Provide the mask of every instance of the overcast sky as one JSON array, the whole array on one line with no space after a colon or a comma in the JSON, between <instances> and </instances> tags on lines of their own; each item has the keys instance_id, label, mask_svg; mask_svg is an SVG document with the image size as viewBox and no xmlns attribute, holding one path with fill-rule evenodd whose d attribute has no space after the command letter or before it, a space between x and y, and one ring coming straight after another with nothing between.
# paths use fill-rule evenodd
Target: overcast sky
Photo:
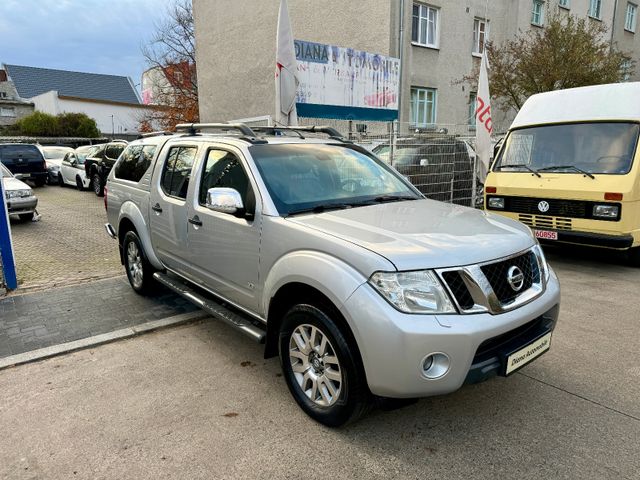
<instances>
[{"instance_id":1,"label":"overcast sky","mask_svg":"<svg viewBox=\"0 0 640 480\"><path fill-rule=\"evenodd\" d=\"M129 76L138 85L146 64L139 48L153 35L154 23L161 22L172 0L0 0L2 11L0 15L0 63L52 68L95 73L102 73Z\"/></svg>"}]
</instances>

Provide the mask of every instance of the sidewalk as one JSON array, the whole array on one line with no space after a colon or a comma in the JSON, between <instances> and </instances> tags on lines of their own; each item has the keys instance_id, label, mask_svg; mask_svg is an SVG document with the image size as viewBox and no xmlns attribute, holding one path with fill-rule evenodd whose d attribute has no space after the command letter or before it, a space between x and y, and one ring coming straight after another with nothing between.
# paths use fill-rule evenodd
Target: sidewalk
<instances>
[{"instance_id":1,"label":"sidewalk","mask_svg":"<svg viewBox=\"0 0 640 480\"><path fill-rule=\"evenodd\" d=\"M0 300L0 358L110 332L116 330L141 324L146 322L196 310L192 304L167 290L155 297L148 298L135 294L129 285L124 275L115 278L23 295L14 295Z\"/></svg>"}]
</instances>

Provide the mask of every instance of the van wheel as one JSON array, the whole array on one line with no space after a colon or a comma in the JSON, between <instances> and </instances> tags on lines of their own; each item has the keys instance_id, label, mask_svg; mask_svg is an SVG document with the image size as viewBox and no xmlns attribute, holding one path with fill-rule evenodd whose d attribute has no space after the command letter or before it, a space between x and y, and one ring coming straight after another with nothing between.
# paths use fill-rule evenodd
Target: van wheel
<instances>
[{"instance_id":1,"label":"van wheel","mask_svg":"<svg viewBox=\"0 0 640 480\"><path fill-rule=\"evenodd\" d=\"M124 235L123 246L123 259L126 272L129 282L136 293L143 295L149 295L154 292L155 282L153 276L155 270L148 260L144 252L138 235L133 231L129 231Z\"/></svg>"},{"instance_id":2,"label":"van wheel","mask_svg":"<svg viewBox=\"0 0 640 480\"><path fill-rule=\"evenodd\" d=\"M634 247L630 249L629 249L628 253L629 261L630 265L636 267L640 267L640 247Z\"/></svg>"},{"instance_id":3,"label":"van wheel","mask_svg":"<svg viewBox=\"0 0 640 480\"><path fill-rule=\"evenodd\" d=\"M100 197L103 196L104 192L103 190L104 188L102 181L99 174L98 175L97 173L93 175L92 180L92 184L93 190L96 195Z\"/></svg>"},{"instance_id":4,"label":"van wheel","mask_svg":"<svg viewBox=\"0 0 640 480\"><path fill-rule=\"evenodd\" d=\"M338 427L350 421L354 421L368 411L371 402L363 371L357 360L356 353L332 318L324 310L312 305L298 304L291 308L284 317L279 334L279 354L284 376L291 394L305 413L318 422L331 427Z\"/></svg>"}]
</instances>

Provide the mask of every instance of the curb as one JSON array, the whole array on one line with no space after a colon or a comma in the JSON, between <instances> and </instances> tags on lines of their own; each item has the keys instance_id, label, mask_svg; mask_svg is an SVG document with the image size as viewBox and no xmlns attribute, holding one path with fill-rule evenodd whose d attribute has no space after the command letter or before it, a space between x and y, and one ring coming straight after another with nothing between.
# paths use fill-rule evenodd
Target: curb
<instances>
[{"instance_id":1,"label":"curb","mask_svg":"<svg viewBox=\"0 0 640 480\"><path fill-rule=\"evenodd\" d=\"M146 323L66 343L60 344L2 358L0 358L0 370L57 356L88 348L110 343L119 340L133 337L160 329L177 326L206 318L211 316L204 311L198 310L198 311L181 314L163 319L151 321Z\"/></svg>"}]
</instances>

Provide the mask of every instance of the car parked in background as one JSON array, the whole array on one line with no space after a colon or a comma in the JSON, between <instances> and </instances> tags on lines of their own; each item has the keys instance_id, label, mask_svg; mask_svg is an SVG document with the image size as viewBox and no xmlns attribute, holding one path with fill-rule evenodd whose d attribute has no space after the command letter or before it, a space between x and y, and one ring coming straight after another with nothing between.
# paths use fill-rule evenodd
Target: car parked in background
<instances>
[{"instance_id":1,"label":"car parked in background","mask_svg":"<svg viewBox=\"0 0 640 480\"><path fill-rule=\"evenodd\" d=\"M0 172L5 193L8 213L11 215L18 215L21 220L26 221L32 220L34 215L38 200L30 186L14 177L13 175L4 165L0 164Z\"/></svg>"},{"instance_id":2,"label":"car parked in background","mask_svg":"<svg viewBox=\"0 0 640 480\"><path fill-rule=\"evenodd\" d=\"M60 171L57 179L59 186L75 186L81 191L90 187L90 179L86 176L85 165L86 158L92 155L94 151L100 148L100 145L82 146L66 154L61 164Z\"/></svg>"},{"instance_id":3,"label":"car parked in background","mask_svg":"<svg viewBox=\"0 0 640 480\"><path fill-rule=\"evenodd\" d=\"M33 181L37 187L43 186L47 182L48 172L46 162L42 152L37 145L30 144L8 143L6 144L0 144L0 161L17 179Z\"/></svg>"},{"instance_id":4,"label":"car parked in background","mask_svg":"<svg viewBox=\"0 0 640 480\"><path fill-rule=\"evenodd\" d=\"M90 182L91 188L97 196L103 196L104 192L104 188L108 176L114 164L129 142L122 140L116 140L111 142L101 145L86 158L85 163L85 169L86 175Z\"/></svg>"},{"instance_id":5,"label":"car parked in background","mask_svg":"<svg viewBox=\"0 0 640 480\"><path fill-rule=\"evenodd\" d=\"M473 160L470 149L465 141L453 135L433 134L429 135L418 135L406 138L401 138L396 141L394 154L391 159L391 147L389 143L380 144L371 151L387 163L392 165L397 171L409 179L427 198L454 203L469 205L472 194L473 168Z\"/></svg>"},{"instance_id":6,"label":"car parked in background","mask_svg":"<svg viewBox=\"0 0 640 480\"><path fill-rule=\"evenodd\" d=\"M73 152L73 148L61 146L42 146L41 148L46 162L48 173L47 180L49 184L54 184L58 183L58 176L63 159L69 152Z\"/></svg>"}]
</instances>

